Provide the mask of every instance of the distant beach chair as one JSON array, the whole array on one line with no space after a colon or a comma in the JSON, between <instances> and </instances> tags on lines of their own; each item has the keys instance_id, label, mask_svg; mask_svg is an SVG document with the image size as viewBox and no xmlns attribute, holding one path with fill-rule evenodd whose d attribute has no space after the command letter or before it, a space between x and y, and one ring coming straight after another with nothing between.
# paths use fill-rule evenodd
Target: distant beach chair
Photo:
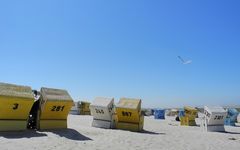
<instances>
[{"instance_id":1,"label":"distant beach chair","mask_svg":"<svg viewBox=\"0 0 240 150\"><path fill-rule=\"evenodd\" d=\"M79 102L74 102L72 108L71 106L70 114L76 115L80 115L80 106Z\"/></svg>"},{"instance_id":2,"label":"distant beach chair","mask_svg":"<svg viewBox=\"0 0 240 150\"><path fill-rule=\"evenodd\" d=\"M165 109L154 109L154 118L157 119L165 119Z\"/></svg>"},{"instance_id":3,"label":"distant beach chair","mask_svg":"<svg viewBox=\"0 0 240 150\"><path fill-rule=\"evenodd\" d=\"M204 118L203 118L201 126L203 127L204 131L220 132L224 132L225 130L224 125L224 121L227 115L227 111L222 107L211 107L205 106L204 109Z\"/></svg>"},{"instance_id":4,"label":"distant beach chair","mask_svg":"<svg viewBox=\"0 0 240 150\"><path fill-rule=\"evenodd\" d=\"M138 132L136 131L142 131L143 129L144 120L144 116L141 110L141 100L139 99L121 98L119 102L116 106L116 128L126 130Z\"/></svg>"},{"instance_id":5,"label":"distant beach chair","mask_svg":"<svg viewBox=\"0 0 240 150\"><path fill-rule=\"evenodd\" d=\"M235 126L235 123L237 123L237 119L239 112L238 113L237 109L233 108L229 108L228 110L227 108L227 116L224 122L225 125L231 126Z\"/></svg>"},{"instance_id":6,"label":"distant beach chair","mask_svg":"<svg viewBox=\"0 0 240 150\"><path fill-rule=\"evenodd\" d=\"M0 131L17 131L26 130L27 126L27 122L29 115L29 113L31 109L34 102L34 98L31 87L25 86L21 86L12 84L0 83Z\"/></svg>"},{"instance_id":7,"label":"distant beach chair","mask_svg":"<svg viewBox=\"0 0 240 150\"><path fill-rule=\"evenodd\" d=\"M90 103L85 101L81 101L79 105L81 106L79 106L80 108L80 115L91 115L89 105L90 107Z\"/></svg>"},{"instance_id":8,"label":"distant beach chair","mask_svg":"<svg viewBox=\"0 0 240 150\"><path fill-rule=\"evenodd\" d=\"M184 108L183 110L182 108L178 110L178 114L175 120L178 121L180 121L181 117L184 117L185 113L184 112Z\"/></svg>"},{"instance_id":9,"label":"distant beach chair","mask_svg":"<svg viewBox=\"0 0 240 150\"><path fill-rule=\"evenodd\" d=\"M93 127L104 128L111 129L109 128L114 128L114 98L108 98L98 97L93 101L94 102L90 104L90 109L92 117L93 115L93 120L92 125Z\"/></svg>"},{"instance_id":10,"label":"distant beach chair","mask_svg":"<svg viewBox=\"0 0 240 150\"><path fill-rule=\"evenodd\" d=\"M187 106L185 107L184 108L184 116L180 116L179 119L180 117L180 124L183 126L196 126L195 118L197 117L197 113L198 113L197 109L196 109L192 107Z\"/></svg>"},{"instance_id":11,"label":"distant beach chair","mask_svg":"<svg viewBox=\"0 0 240 150\"><path fill-rule=\"evenodd\" d=\"M39 130L46 129L58 129L67 128L67 117L73 104L73 100L66 90L57 89L47 88L41 88L40 108L38 111L37 129L41 129Z\"/></svg>"},{"instance_id":12,"label":"distant beach chair","mask_svg":"<svg viewBox=\"0 0 240 150\"><path fill-rule=\"evenodd\" d=\"M240 123L240 112L237 117L237 122Z\"/></svg>"}]
</instances>

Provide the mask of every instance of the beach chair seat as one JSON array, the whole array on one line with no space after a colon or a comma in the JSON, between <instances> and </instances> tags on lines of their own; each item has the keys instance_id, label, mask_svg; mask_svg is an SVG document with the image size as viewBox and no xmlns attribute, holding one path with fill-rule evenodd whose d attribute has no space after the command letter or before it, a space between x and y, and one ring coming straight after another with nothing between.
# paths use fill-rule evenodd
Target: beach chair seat
<instances>
[{"instance_id":1,"label":"beach chair seat","mask_svg":"<svg viewBox=\"0 0 240 150\"><path fill-rule=\"evenodd\" d=\"M157 119L165 119L165 109L155 109L154 112L154 118Z\"/></svg>"},{"instance_id":2,"label":"beach chair seat","mask_svg":"<svg viewBox=\"0 0 240 150\"><path fill-rule=\"evenodd\" d=\"M80 104L80 115L91 115L89 105L90 107L90 103L85 101L81 101Z\"/></svg>"},{"instance_id":3,"label":"beach chair seat","mask_svg":"<svg viewBox=\"0 0 240 150\"><path fill-rule=\"evenodd\" d=\"M237 117L239 113L237 110L238 109L233 108L229 108L228 110L227 108L227 116L224 122L225 125L231 126L235 126L235 123L237 123Z\"/></svg>"},{"instance_id":4,"label":"beach chair seat","mask_svg":"<svg viewBox=\"0 0 240 150\"><path fill-rule=\"evenodd\" d=\"M180 117L180 124L183 126L196 126L195 118L197 117L197 109L196 109L192 107L187 106L185 107L184 108L184 116L180 116L179 119Z\"/></svg>"},{"instance_id":5,"label":"beach chair seat","mask_svg":"<svg viewBox=\"0 0 240 150\"><path fill-rule=\"evenodd\" d=\"M0 83L0 131L17 131L26 130L27 126L27 122L29 115L29 113L31 109L34 102L34 98L31 87L25 86L14 85L12 84Z\"/></svg>"},{"instance_id":6,"label":"beach chair seat","mask_svg":"<svg viewBox=\"0 0 240 150\"><path fill-rule=\"evenodd\" d=\"M92 125L93 127L104 128L111 129L109 128L114 128L114 100L113 98L109 98L97 97L90 105L90 110L92 117L93 115L93 120Z\"/></svg>"},{"instance_id":7,"label":"beach chair seat","mask_svg":"<svg viewBox=\"0 0 240 150\"><path fill-rule=\"evenodd\" d=\"M71 97L66 90L57 89L47 88L41 88L40 108L38 114L38 120L37 127L39 130L50 129L60 129L67 128L67 117L70 111L73 104L73 101Z\"/></svg>"},{"instance_id":8,"label":"beach chair seat","mask_svg":"<svg viewBox=\"0 0 240 150\"><path fill-rule=\"evenodd\" d=\"M139 99L133 99L125 98L121 98L119 102L116 106L116 128L119 129L127 130L132 131L142 131L143 129L144 120L144 116L141 110L141 100Z\"/></svg>"},{"instance_id":9,"label":"beach chair seat","mask_svg":"<svg viewBox=\"0 0 240 150\"><path fill-rule=\"evenodd\" d=\"M203 120L202 127L205 131L220 132L224 132L225 130L224 125L224 121L227 115L227 111L221 107L211 107L205 106L204 109L204 116Z\"/></svg>"}]
</instances>

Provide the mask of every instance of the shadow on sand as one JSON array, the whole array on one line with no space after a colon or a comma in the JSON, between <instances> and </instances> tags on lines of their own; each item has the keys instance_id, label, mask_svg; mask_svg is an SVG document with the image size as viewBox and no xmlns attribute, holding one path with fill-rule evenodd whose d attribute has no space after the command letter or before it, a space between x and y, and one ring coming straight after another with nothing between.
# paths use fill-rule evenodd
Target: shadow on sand
<instances>
[{"instance_id":1,"label":"shadow on sand","mask_svg":"<svg viewBox=\"0 0 240 150\"><path fill-rule=\"evenodd\" d=\"M166 135L166 133L159 133L145 130L141 131L140 133L146 134L157 135Z\"/></svg>"},{"instance_id":2,"label":"shadow on sand","mask_svg":"<svg viewBox=\"0 0 240 150\"><path fill-rule=\"evenodd\" d=\"M55 134L61 136L59 137L64 137L71 140L82 141L92 140L92 139L81 134L77 131L73 129L71 129L67 128L69 129L64 129L48 130L41 130L41 132L51 132Z\"/></svg>"},{"instance_id":3,"label":"shadow on sand","mask_svg":"<svg viewBox=\"0 0 240 150\"><path fill-rule=\"evenodd\" d=\"M0 132L0 138L2 135L2 137L10 139L14 139L25 138L40 137L48 136L46 135L48 134L43 133L33 130L28 130L24 131L20 131L16 132L18 131L4 132Z\"/></svg>"}]
</instances>

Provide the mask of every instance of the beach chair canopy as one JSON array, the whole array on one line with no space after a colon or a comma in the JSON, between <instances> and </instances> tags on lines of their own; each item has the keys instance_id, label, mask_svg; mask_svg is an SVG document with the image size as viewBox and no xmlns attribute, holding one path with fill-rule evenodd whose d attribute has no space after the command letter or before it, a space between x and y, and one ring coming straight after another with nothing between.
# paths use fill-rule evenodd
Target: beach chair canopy
<instances>
[{"instance_id":1,"label":"beach chair canopy","mask_svg":"<svg viewBox=\"0 0 240 150\"><path fill-rule=\"evenodd\" d=\"M14 97L25 98L30 99L34 99L34 95L33 95L31 87L27 86L22 86L11 84L4 83L0 83L0 94L1 96Z\"/></svg>"},{"instance_id":2,"label":"beach chair canopy","mask_svg":"<svg viewBox=\"0 0 240 150\"><path fill-rule=\"evenodd\" d=\"M185 114L186 115L196 116L197 114L197 109L194 108L189 106L185 106L184 108Z\"/></svg>"},{"instance_id":3,"label":"beach chair canopy","mask_svg":"<svg viewBox=\"0 0 240 150\"><path fill-rule=\"evenodd\" d=\"M141 99L137 99L125 98L121 98L119 102L116 106L117 108L121 108L130 109L139 110L140 112L141 108Z\"/></svg>"},{"instance_id":4,"label":"beach chair canopy","mask_svg":"<svg viewBox=\"0 0 240 150\"><path fill-rule=\"evenodd\" d=\"M209 125L223 125L224 123L224 121L227 115L227 111L222 107L218 106L212 107L204 106L204 113L206 116L208 126Z\"/></svg>"},{"instance_id":5,"label":"beach chair canopy","mask_svg":"<svg viewBox=\"0 0 240 150\"><path fill-rule=\"evenodd\" d=\"M90 106L91 114L95 119L104 120L110 120L112 119L113 111L114 98L109 98L97 97L93 102Z\"/></svg>"},{"instance_id":6,"label":"beach chair canopy","mask_svg":"<svg viewBox=\"0 0 240 150\"><path fill-rule=\"evenodd\" d=\"M41 91L42 99L45 101L49 100L52 101L73 101L73 100L69 94L66 90L58 89L47 88L43 87L42 89L41 87Z\"/></svg>"},{"instance_id":7,"label":"beach chair canopy","mask_svg":"<svg viewBox=\"0 0 240 150\"><path fill-rule=\"evenodd\" d=\"M114 98L106 98L102 97L99 97L95 98L95 99L91 104L90 106L93 107L93 106L102 107L108 107L106 108L112 107L112 106L114 102Z\"/></svg>"}]
</instances>

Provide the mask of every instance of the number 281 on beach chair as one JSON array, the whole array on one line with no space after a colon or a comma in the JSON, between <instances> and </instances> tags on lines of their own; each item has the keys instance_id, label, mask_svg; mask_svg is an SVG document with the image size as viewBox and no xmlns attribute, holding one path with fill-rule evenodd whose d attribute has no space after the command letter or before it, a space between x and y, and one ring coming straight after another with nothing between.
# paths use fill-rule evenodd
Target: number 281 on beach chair
<instances>
[{"instance_id":1,"label":"number 281 on beach chair","mask_svg":"<svg viewBox=\"0 0 240 150\"><path fill-rule=\"evenodd\" d=\"M48 129L58 129L67 128L67 117L70 111L73 104L73 100L66 90L57 89L45 88L41 88L40 107L38 114L37 124L37 128L41 130Z\"/></svg>"}]
</instances>

